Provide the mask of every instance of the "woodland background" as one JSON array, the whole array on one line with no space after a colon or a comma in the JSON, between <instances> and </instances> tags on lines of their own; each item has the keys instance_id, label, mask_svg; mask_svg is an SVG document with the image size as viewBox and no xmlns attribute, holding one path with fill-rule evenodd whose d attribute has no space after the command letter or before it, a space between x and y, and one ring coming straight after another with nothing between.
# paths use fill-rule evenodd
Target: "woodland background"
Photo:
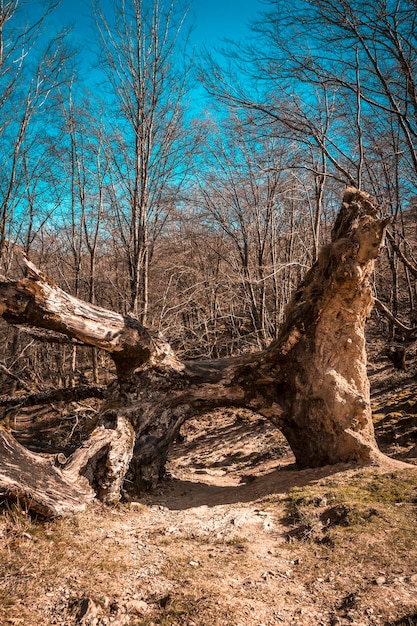
<instances>
[{"instance_id":1,"label":"woodland background","mask_svg":"<svg viewBox=\"0 0 417 626\"><path fill-rule=\"evenodd\" d=\"M58 29L52 18L58 2L2 1L0 9L0 238L1 272L9 278L21 275L21 252L74 296L135 317L145 325L162 333L182 358L225 356L261 349L276 336L291 292L316 258L318 249L325 241L346 184L369 191L394 219L385 250L374 277L375 294L393 317L374 312L377 330L388 340L402 341L412 334L415 322L417 263L415 259L417 146L417 6L414 0L314 0L267 0L252 27L252 38L244 42L226 42L222 51L197 50L190 45L189 30L192 26L185 3L131 0L113 5L92 1L93 29L87 56L95 59L86 76L86 50L78 49L71 28ZM31 389L107 380L108 358L92 349L39 343L25 331L2 325L1 382L12 390L23 383Z\"/></svg>"}]
</instances>

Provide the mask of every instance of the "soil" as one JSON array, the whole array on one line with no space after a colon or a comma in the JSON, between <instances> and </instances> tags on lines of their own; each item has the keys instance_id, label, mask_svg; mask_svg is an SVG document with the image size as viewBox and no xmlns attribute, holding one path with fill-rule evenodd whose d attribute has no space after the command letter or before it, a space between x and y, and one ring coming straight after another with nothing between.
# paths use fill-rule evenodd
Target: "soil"
<instances>
[{"instance_id":1,"label":"soil","mask_svg":"<svg viewBox=\"0 0 417 626\"><path fill-rule=\"evenodd\" d=\"M308 626L417 624L417 539L415 528L417 513L417 403L416 399L417 381L413 348L407 373L395 370L381 347L374 346L369 369L373 391L376 432L381 449L395 459L408 461L411 468L383 473L376 469L340 465L311 470L297 470L291 451L280 433L264 419L245 411L219 411L188 422L172 450L167 468L168 473L157 492L110 508L95 502L84 514L47 523L33 519L20 507L5 506L0 521L0 625L98 625L258 626L287 625Z\"/></svg>"}]
</instances>

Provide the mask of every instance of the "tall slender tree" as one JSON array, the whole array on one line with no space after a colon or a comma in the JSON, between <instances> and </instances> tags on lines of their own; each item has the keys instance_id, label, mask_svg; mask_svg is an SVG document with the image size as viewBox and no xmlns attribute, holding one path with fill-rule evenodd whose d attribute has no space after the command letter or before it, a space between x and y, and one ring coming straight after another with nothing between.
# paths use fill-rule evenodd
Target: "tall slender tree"
<instances>
[{"instance_id":1,"label":"tall slender tree","mask_svg":"<svg viewBox=\"0 0 417 626\"><path fill-rule=\"evenodd\" d=\"M39 182L39 146L44 144L44 138L50 122L50 107L55 106L51 95L66 77L67 63L71 55L65 41L66 32L61 32L46 40L43 34L43 26L49 15L57 7L57 2L51 1L46 2L36 10L29 11L28 2L9 0L0 4L0 140L2 146L0 188L0 255L4 268L8 269L9 256L6 251L13 243L13 237L16 233L15 222L20 225L26 215L26 211L31 209L33 187L30 182L35 177ZM42 124L42 139L40 133L40 124Z\"/></svg>"},{"instance_id":2,"label":"tall slender tree","mask_svg":"<svg viewBox=\"0 0 417 626\"><path fill-rule=\"evenodd\" d=\"M108 17L96 3L96 21L100 37L102 62L112 93L106 96L113 115L109 123L109 142L112 147L114 190L114 209L128 266L130 285L129 307L131 313L146 323L149 305L149 268L152 257L154 241L164 224L168 211L183 180L189 156L184 128L184 109L190 65L185 54L186 36L184 30L186 12L177 10L178 3L173 0L169 2L133 0L114 3L114 14Z\"/></svg>"}]
</instances>

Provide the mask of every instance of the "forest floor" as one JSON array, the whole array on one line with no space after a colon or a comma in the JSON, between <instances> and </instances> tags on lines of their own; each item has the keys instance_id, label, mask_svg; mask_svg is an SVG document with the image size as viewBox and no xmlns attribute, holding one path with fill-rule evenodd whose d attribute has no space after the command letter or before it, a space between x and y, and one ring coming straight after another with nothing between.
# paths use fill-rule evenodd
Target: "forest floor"
<instances>
[{"instance_id":1,"label":"forest floor","mask_svg":"<svg viewBox=\"0 0 417 626\"><path fill-rule=\"evenodd\" d=\"M283 436L265 420L244 411L220 411L186 423L182 432L185 441L177 442L170 455L167 478L155 494L109 508L96 502L85 512L70 518L47 522L32 519L21 507L3 505L0 521L0 625L169 626L264 626L407 625L417 624L417 470L413 468L382 473L374 468L357 468L342 465L310 470L298 470ZM400 373L375 349L370 361L376 432L381 448L390 455L417 465L417 374L413 351L409 371Z\"/></svg>"}]
</instances>

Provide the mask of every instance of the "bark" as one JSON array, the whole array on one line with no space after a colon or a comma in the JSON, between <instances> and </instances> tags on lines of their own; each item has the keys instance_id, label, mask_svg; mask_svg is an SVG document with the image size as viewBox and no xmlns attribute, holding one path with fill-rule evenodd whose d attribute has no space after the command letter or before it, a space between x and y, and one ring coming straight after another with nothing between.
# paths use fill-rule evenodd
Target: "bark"
<instances>
[{"instance_id":1,"label":"bark","mask_svg":"<svg viewBox=\"0 0 417 626\"><path fill-rule=\"evenodd\" d=\"M374 296L369 280L390 218L377 218L377 208L365 194L348 188L332 233L332 242L321 250L318 260L305 277L289 304L285 323L278 338L269 348L268 363L275 369L282 392L277 400L280 410L271 410L271 417L281 428L295 454L298 463L303 466L316 466L346 461L370 462L378 455L373 430L364 332L365 324L374 303Z\"/></svg>"},{"instance_id":2,"label":"bark","mask_svg":"<svg viewBox=\"0 0 417 626\"><path fill-rule=\"evenodd\" d=\"M47 277L28 262L29 277L13 283L0 283L0 313L11 323L32 324L53 330L109 352L115 361L119 380L119 394L103 406L103 420L110 413L118 424L131 424L132 432L111 455L101 451L113 469L105 471L107 488L113 482L112 498L117 500L126 472L132 489L139 490L153 485L163 473L168 449L183 422L191 416L222 406L247 407L271 419L286 436L300 466L317 466L342 462L372 463L380 456L374 437L366 363L364 326L375 300L369 280L390 219L378 217L378 208L369 196L355 189L347 189L333 229L331 243L321 250L317 260L295 292L287 309L285 321L277 339L264 351L239 357L202 362L179 362L165 342L145 329L137 321L80 301L62 291ZM101 497L107 498L102 471L96 464L87 474ZM80 471L75 460L61 470L64 477L71 466L73 472ZM92 439L83 445L84 453L96 445ZM127 462L133 446L133 458ZM124 460L117 464L117 454Z\"/></svg>"},{"instance_id":3,"label":"bark","mask_svg":"<svg viewBox=\"0 0 417 626\"><path fill-rule=\"evenodd\" d=\"M32 453L19 443L4 427L0 426L0 492L8 498L18 501L31 510L47 518L66 515L82 511L97 495L106 503L118 502L122 482L131 459L134 439L133 429L127 421L109 412L101 426L94 431L89 440L67 459L61 454L47 458L41 455Z\"/></svg>"},{"instance_id":4,"label":"bark","mask_svg":"<svg viewBox=\"0 0 417 626\"><path fill-rule=\"evenodd\" d=\"M7 322L14 324L27 324L64 334L85 344L101 348L111 353L116 365L120 380L126 372L145 363L169 362L172 353L165 342L153 335L136 320L85 302L64 292L47 276L26 258L25 262L29 276L16 282L0 281L0 313Z\"/></svg>"}]
</instances>

